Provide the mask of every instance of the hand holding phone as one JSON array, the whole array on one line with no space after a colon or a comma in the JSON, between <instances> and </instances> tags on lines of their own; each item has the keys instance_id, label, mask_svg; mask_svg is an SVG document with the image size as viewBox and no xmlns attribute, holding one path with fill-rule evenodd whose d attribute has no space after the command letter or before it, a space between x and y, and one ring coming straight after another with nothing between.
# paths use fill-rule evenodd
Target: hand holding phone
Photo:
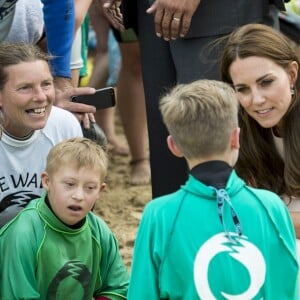
<instances>
[{"instance_id":1,"label":"hand holding phone","mask_svg":"<svg viewBox=\"0 0 300 300\"><path fill-rule=\"evenodd\" d=\"M96 110L103 109L115 106L116 102L115 99L115 95L114 88L112 87L108 87L100 89L99 89L93 94L83 95L73 96L71 100L72 102L83 103L89 105L95 106Z\"/></svg>"}]
</instances>

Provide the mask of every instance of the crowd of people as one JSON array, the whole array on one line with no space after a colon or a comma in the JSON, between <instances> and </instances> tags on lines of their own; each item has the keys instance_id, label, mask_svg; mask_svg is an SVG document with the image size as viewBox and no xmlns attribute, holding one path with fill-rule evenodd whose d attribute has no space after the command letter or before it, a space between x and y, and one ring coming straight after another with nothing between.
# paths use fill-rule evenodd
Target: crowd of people
<instances>
[{"instance_id":1,"label":"crowd of people","mask_svg":"<svg viewBox=\"0 0 300 300\"><path fill-rule=\"evenodd\" d=\"M223 1L213 0L156 0L151 4L146 0L62 0L7 1L1 4L0 39L0 299L93 299L97 300L146 299L299 299L300 225L300 146L298 117L300 112L300 60L290 39L280 31L278 12L284 10L284 0L240 1L237 9L236 0ZM102 218L92 212L105 187L109 150L116 155L131 155L131 185L152 184L152 197L144 209L135 240L131 272L127 270L122 260L117 239ZM73 96L91 94L107 84L108 32L113 31L121 52L121 67L116 84L117 104L129 149L120 144L114 133L114 108L96 112L95 107L70 101ZM88 59L87 37L90 22L96 31L97 45L93 72L86 87L80 85ZM97 123L107 138L109 148L83 135Z\"/></svg>"}]
</instances>

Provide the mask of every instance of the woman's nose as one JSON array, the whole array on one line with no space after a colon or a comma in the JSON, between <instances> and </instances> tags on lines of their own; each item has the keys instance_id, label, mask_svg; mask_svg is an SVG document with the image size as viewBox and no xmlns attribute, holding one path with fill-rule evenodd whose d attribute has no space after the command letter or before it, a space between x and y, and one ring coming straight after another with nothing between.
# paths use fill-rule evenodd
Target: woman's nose
<instances>
[{"instance_id":1,"label":"woman's nose","mask_svg":"<svg viewBox=\"0 0 300 300\"><path fill-rule=\"evenodd\" d=\"M46 100L47 98L47 96L45 92L42 87L36 87L34 91L34 98L38 100Z\"/></svg>"},{"instance_id":2,"label":"woman's nose","mask_svg":"<svg viewBox=\"0 0 300 300\"><path fill-rule=\"evenodd\" d=\"M265 98L262 94L262 93L257 90L256 90L252 92L252 100L253 104L259 105L264 103L265 102Z\"/></svg>"}]
</instances>

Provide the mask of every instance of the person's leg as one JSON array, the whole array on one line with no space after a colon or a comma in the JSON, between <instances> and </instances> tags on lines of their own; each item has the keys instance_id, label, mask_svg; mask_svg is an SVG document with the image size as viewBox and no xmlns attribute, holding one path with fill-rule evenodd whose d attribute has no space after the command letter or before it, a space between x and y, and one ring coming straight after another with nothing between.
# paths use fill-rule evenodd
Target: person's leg
<instances>
[{"instance_id":1,"label":"person's leg","mask_svg":"<svg viewBox=\"0 0 300 300\"><path fill-rule=\"evenodd\" d=\"M219 78L218 62L217 59L220 52L220 46L211 48L210 43L218 37L214 37L189 39L179 39L175 41L167 42L160 38L156 37L155 32L153 17L146 14L145 12L149 4L147 0L140 0L138 3L138 22L139 40L141 48L142 68L146 101L146 106L148 126L152 188L153 197L155 197L172 192L178 189L187 180L188 169L184 159L180 159L173 157L166 145L167 129L163 123L159 110L159 100L161 96L169 88L179 82L186 83L200 78L215 79Z\"/></svg>"},{"instance_id":2,"label":"person's leg","mask_svg":"<svg viewBox=\"0 0 300 300\"><path fill-rule=\"evenodd\" d=\"M200 79L211 79L220 80L220 73L219 64L223 46L225 41L220 38L222 36L212 36L208 37L205 37L189 39L179 39L170 43L170 47L177 74L177 83L186 83Z\"/></svg>"},{"instance_id":3,"label":"person's leg","mask_svg":"<svg viewBox=\"0 0 300 300\"><path fill-rule=\"evenodd\" d=\"M179 188L187 179L188 169L185 160L176 157L172 155L167 146L166 140L168 135L168 131L163 123L159 109L159 100L161 95L165 93L166 89L176 84L176 72L169 46L169 43L156 37L155 33L153 17L145 12L149 5L148 0L138 0L138 11L139 15L138 22L138 38L140 43L142 68L146 105L149 142L150 159L152 190L152 196L155 197L173 192Z\"/></svg>"},{"instance_id":4,"label":"person's leg","mask_svg":"<svg viewBox=\"0 0 300 300\"><path fill-rule=\"evenodd\" d=\"M117 93L118 105L124 131L130 149L131 157L131 177L130 182L133 184L145 184L150 182L150 169L148 155L148 146L146 115L144 93L141 70L139 47L138 42L119 43L122 58L121 67L119 75L119 79L117 85Z\"/></svg>"},{"instance_id":5,"label":"person's leg","mask_svg":"<svg viewBox=\"0 0 300 300\"><path fill-rule=\"evenodd\" d=\"M93 70L87 85L93 87L97 89L105 87L108 79L108 38L110 26L107 20L103 15L101 5L97 1L93 1L90 7L89 12L90 22L96 34L97 44L93 62ZM102 110L98 110L95 114L96 123L97 122L104 132L107 138L108 144L112 147L111 151L115 154L122 155L128 155L129 152L127 146L121 143L116 135L115 128L115 108L109 108Z\"/></svg>"}]
</instances>

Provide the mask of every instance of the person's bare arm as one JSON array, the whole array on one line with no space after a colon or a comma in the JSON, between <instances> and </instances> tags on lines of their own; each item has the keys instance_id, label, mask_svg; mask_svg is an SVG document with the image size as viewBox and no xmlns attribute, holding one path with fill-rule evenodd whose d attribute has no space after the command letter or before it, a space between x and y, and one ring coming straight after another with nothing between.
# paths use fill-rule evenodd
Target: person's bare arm
<instances>
[{"instance_id":1,"label":"person's bare arm","mask_svg":"<svg viewBox=\"0 0 300 300\"><path fill-rule=\"evenodd\" d=\"M147 13L154 14L155 29L158 37L162 37L166 40L174 40L180 37L184 37L188 33L190 26L192 17L194 14L201 1L202 0L157 0L147 9Z\"/></svg>"},{"instance_id":2,"label":"person's bare arm","mask_svg":"<svg viewBox=\"0 0 300 300\"><path fill-rule=\"evenodd\" d=\"M75 0L75 33L77 30L81 25L83 21L87 14L89 8L93 0Z\"/></svg>"}]
</instances>

